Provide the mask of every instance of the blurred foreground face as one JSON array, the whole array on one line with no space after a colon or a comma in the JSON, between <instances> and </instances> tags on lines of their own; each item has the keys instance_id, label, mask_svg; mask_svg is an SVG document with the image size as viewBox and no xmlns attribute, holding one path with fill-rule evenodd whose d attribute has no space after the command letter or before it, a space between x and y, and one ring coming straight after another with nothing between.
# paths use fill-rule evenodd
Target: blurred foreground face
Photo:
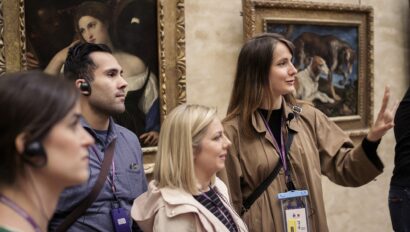
<instances>
[{"instance_id":1,"label":"blurred foreground face","mask_svg":"<svg viewBox=\"0 0 410 232\"><path fill-rule=\"evenodd\" d=\"M228 148L230 147L231 143L228 138L224 135L223 131L223 127L219 119L214 119L209 125L207 129L204 137L200 143L200 147L199 151L195 155L194 160L195 172L200 173L206 176L214 175L218 171L219 171L225 167L225 161L227 154Z\"/></svg>"},{"instance_id":2,"label":"blurred foreground face","mask_svg":"<svg viewBox=\"0 0 410 232\"><path fill-rule=\"evenodd\" d=\"M69 186L80 184L88 179L89 176L88 155L87 147L94 143L94 139L91 136L82 126L79 120L81 115L79 102L77 102L74 108L59 122L50 130L50 132L44 140L43 144L47 154L48 161L46 167L39 171L48 176L54 182L58 185Z\"/></svg>"}]
</instances>

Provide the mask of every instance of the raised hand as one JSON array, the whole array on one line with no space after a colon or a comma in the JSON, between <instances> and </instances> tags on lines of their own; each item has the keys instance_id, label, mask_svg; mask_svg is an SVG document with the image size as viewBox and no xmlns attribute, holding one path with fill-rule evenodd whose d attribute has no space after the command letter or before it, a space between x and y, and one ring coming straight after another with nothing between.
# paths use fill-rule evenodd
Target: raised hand
<instances>
[{"instance_id":1,"label":"raised hand","mask_svg":"<svg viewBox=\"0 0 410 232\"><path fill-rule=\"evenodd\" d=\"M70 47L79 42L79 40L75 40L68 46L64 48L54 55L54 56L50 61L46 68L45 68L44 72L53 75L57 75L59 74L64 63L67 57L68 52Z\"/></svg>"},{"instance_id":2,"label":"raised hand","mask_svg":"<svg viewBox=\"0 0 410 232\"><path fill-rule=\"evenodd\" d=\"M390 89L387 85L385 88L382 105L380 110L377 116L376 120L370 130L366 138L370 141L375 141L373 142L380 140L386 133L386 132L394 126L394 117L399 104L397 100L389 109L388 105L390 97Z\"/></svg>"}]
</instances>

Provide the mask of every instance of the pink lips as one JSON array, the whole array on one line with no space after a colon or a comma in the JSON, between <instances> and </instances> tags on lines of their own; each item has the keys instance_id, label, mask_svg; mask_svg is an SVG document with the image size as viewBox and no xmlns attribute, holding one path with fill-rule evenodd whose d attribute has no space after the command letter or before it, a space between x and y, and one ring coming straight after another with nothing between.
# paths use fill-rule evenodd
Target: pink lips
<instances>
[{"instance_id":1,"label":"pink lips","mask_svg":"<svg viewBox=\"0 0 410 232\"><path fill-rule=\"evenodd\" d=\"M124 93L119 93L114 96L120 98L123 100L125 100L125 98L126 94Z\"/></svg>"},{"instance_id":2,"label":"pink lips","mask_svg":"<svg viewBox=\"0 0 410 232\"><path fill-rule=\"evenodd\" d=\"M89 162L89 156L87 151L86 155L82 158L83 161L88 162Z\"/></svg>"}]
</instances>

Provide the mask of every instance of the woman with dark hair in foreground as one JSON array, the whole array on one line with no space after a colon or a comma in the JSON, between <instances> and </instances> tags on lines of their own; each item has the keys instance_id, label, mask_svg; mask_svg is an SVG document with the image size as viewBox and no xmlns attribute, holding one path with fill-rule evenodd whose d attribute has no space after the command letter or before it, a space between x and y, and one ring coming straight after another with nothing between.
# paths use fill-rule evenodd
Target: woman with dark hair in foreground
<instances>
[{"instance_id":1,"label":"woman with dark hair in foreground","mask_svg":"<svg viewBox=\"0 0 410 232\"><path fill-rule=\"evenodd\" d=\"M80 126L79 119L81 114L78 100L79 94L74 85L61 78L56 78L40 72L27 72L23 73L7 74L0 78L0 108L4 109L0 116L0 220L0 231L16 231L35 232L46 231L49 220L52 216L58 200L59 194L67 187L80 184L86 181L89 175L87 147L94 143L93 138Z\"/></svg>"}]
</instances>

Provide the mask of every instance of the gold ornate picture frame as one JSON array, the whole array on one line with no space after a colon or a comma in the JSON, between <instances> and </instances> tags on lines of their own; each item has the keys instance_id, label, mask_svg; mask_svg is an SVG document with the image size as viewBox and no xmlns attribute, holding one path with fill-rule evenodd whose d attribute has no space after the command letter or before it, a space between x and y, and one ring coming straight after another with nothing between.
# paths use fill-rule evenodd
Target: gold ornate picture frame
<instances>
[{"instance_id":1,"label":"gold ornate picture frame","mask_svg":"<svg viewBox=\"0 0 410 232\"><path fill-rule=\"evenodd\" d=\"M158 64L159 94L161 123L170 110L179 104L186 102L186 78L185 55L185 25L184 0L157 0L157 26L158 48ZM25 14L25 0L17 0L15 1L0 1L0 75L9 72L21 71L27 69L27 58L26 54L27 50ZM156 151L156 147L144 148L144 153L152 153Z\"/></svg>"},{"instance_id":2,"label":"gold ornate picture frame","mask_svg":"<svg viewBox=\"0 0 410 232\"><path fill-rule=\"evenodd\" d=\"M244 34L246 40L258 34L266 32L280 33L295 44L294 59L295 66L298 70L299 87L303 85L305 92L313 93L309 98L301 93L300 97L303 101L307 99L326 114L352 137L360 137L366 134L373 120L373 25L374 17L372 8L367 6L289 1L243 0ZM316 80L316 87L309 87L311 79L304 79L302 71L315 65L315 60L324 61L328 68ZM304 84L308 80L309 85Z\"/></svg>"}]
</instances>

